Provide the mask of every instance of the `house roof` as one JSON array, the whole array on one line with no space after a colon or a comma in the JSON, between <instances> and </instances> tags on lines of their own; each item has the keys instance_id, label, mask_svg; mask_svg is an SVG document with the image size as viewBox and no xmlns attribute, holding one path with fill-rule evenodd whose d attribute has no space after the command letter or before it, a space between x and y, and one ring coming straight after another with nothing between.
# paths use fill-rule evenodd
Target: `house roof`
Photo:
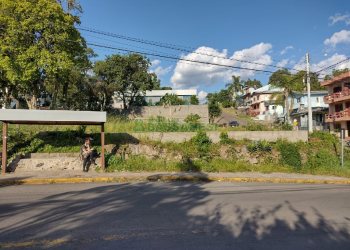
<instances>
[{"instance_id":1,"label":"house roof","mask_svg":"<svg viewBox=\"0 0 350 250\"><path fill-rule=\"evenodd\" d=\"M97 125L102 124L106 122L106 112L84 111L78 111L56 110L35 110L13 109L0 109L0 121L5 122L19 124L49 124L72 125Z\"/></svg>"},{"instance_id":2,"label":"house roof","mask_svg":"<svg viewBox=\"0 0 350 250\"><path fill-rule=\"evenodd\" d=\"M254 94L255 93L259 94L266 93L271 93L282 92L283 90L283 88L274 87L269 84L266 85L251 92Z\"/></svg>"}]
</instances>

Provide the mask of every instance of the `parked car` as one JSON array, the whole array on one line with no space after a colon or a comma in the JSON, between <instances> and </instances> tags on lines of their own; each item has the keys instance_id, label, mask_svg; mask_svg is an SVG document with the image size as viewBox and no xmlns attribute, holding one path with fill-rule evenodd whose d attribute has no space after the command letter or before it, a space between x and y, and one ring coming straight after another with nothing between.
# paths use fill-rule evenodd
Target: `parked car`
<instances>
[{"instance_id":1,"label":"parked car","mask_svg":"<svg viewBox=\"0 0 350 250\"><path fill-rule=\"evenodd\" d=\"M238 127L239 125L238 121L233 120L229 122L229 126L234 127Z\"/></svg>"}]
</instances>

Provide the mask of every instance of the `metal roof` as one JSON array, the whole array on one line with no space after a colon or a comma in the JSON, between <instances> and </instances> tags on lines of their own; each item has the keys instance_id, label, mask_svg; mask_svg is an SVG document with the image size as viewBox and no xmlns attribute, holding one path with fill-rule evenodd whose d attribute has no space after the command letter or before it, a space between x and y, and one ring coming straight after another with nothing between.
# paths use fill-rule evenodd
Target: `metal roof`
<instances>
[{"instance_id":1,"label":"metal roof","mask_svg":"<svg viewBox=\"0 0 350 250\"><path fill-rule=\"evenodd\" d=\"M50 124L73 125L96 125L101 124L106 122L106 112L86 111L78 111L56 110L36 110L14 109L0 109L0 121L11 123L22 124Z\"/></svg>"}]
</instances>

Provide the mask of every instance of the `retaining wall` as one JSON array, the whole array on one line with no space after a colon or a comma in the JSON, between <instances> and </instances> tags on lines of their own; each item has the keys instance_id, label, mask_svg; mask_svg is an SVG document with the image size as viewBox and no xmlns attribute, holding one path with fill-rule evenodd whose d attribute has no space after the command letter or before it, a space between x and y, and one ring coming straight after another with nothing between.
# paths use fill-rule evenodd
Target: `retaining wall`
<instances>
[{"instance_id":1,"label":"retaining wall","mask_svg":"<svg viewBox=\"0 0 350 250\"><path fill-rule=\"evenodd\" d=\"M278 139L285 139L291 142L308 141L308 131L231 131L227 133L229 137L235 140L241 140L245 139L257 141L256 140L276 141ZM131 133L132 136L138 139L147 138L151 140L163 142L182 142L190 140L196 133L194 132L149 132L147 133ZM214 143L220 142L220 132L212 131L214 132L207 132L207 134Z\"/></svg>"},{"instance_id":2,"label":"retaining wall","mask_svg":"<svg viewBox=\"0 0 350 250\"><path fill-rule=\"evenodd\" d=\"M176 106L152 106L136 107L129 111L128 118L136 119L140 119L145 120L159 116L164 117L168 119L172 119L176 120L180 122L184 122L184 120L188 115L193 114L197 114L201 117L200 122L204 124L208 124L209 120L208 105L178 105Z\"/></svg>"}]
</instances>

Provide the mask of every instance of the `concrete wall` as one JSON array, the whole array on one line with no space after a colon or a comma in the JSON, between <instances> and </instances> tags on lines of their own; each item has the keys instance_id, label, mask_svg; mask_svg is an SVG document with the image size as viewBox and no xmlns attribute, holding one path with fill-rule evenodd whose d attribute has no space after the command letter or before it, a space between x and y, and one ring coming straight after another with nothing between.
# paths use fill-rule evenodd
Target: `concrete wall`
<instances>
[{"instance_id":1,"label":"concrete wall","mask_svg":"<svg viewBox=\"0 0 350 250\"><path fill-rule=\"evenodd\" d=\"M133 110L129 112L129 118L134 119L141 119L145 120L159 116L164 117L168 119L173 119L178 121L183 122L186 117L191 114L197 114L201 117L200 122L204 124L209 124L209 120L208 105L178 105L176 106L152 106L138 107Z\"/></svg>"},{"instance_id":2,"label":"concrete wall","mask_svg":"<svg viewBox=\"0 0 350 250\"><path fill-rule=\"evenodd\" d=\"M245 139L257 141L258 140L275 141L280 138L281 139L285 139L291 142L308 141L308 131L231 131L227 133L229 137L236 140L241 140ZM160 132L150 132L148 133L131 133L132 136L138 139L147 138L151 140L165 142L174 142L178 143L190 140L196 133L194 132L168 132L164 133ZM207 134L215 144L220 141L220 132L213 131L215 132L207 132Z\"/></svg>"}]
</instances>

